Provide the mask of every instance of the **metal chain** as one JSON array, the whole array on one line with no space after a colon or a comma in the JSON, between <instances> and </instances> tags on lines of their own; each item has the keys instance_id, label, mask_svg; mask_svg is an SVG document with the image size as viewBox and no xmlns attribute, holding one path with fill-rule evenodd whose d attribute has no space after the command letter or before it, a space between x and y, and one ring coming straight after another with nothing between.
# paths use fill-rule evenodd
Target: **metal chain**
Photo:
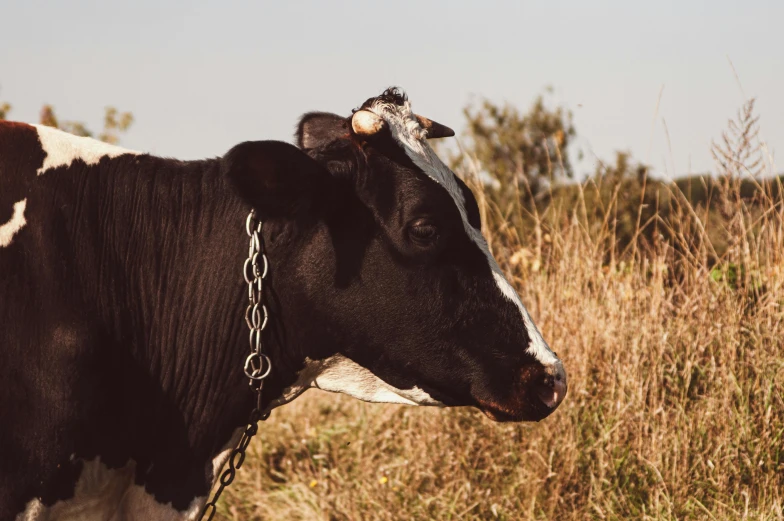
<instances>
[{"instance_id":1,"label":"metal chain","mask_svg":"<svg viewBox=\"0 0 784 521\"><path fill-rule=\"evenodd\" d=\"M243 276L248 286L248 305L245 312L245 320L249 330L250 353L246 359L243 368L251 389L256 395L256 404L250 415L247 426L238 444L233 450L228 461L228 467L221 474L219 480L220 485L210 502L206 503L198 519L211 521L217 510L217 503L224 489L232 483L238 470L245 460L246 450L253 436L257 433L259 420L267 420L269 413L262 413L261 404L261 394L264 380L271 372L271 362L268 356L262 352L262 331L266 328L269 316L266 307L263 303L263 282L268 273L269 265L262 243L262 229L263 223L256 218L255 210L251 210L246 220L245 228L249 239L249 252L243 266Z\"/></svg>"}]
</instances>

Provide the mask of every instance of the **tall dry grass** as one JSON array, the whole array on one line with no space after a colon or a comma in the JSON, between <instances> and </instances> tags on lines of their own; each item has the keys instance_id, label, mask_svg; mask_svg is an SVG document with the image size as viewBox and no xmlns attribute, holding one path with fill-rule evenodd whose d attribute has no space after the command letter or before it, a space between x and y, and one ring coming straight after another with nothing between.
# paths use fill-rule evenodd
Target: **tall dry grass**
<instances>
[{"instance_id":1,"label":"tall dry grass","mask_svg":"<svg viewBox=\"0 0 784 521\"><path fill-rule=\"evenodd\" d=\"M762 185L752 200L740 196L738 186L749 151L760 150L759 142L729 140L716 147L726 177L718 194L723 219L709 219L705 209L691 207L681 193L670 194L677 207L667 218L637 224L661 230L653 239L618 252L614 232L617 197L595 217L594 207L553 205L530 216L520 207L502 210L492 205L477 186L486 229L498 257L550 344L566 362L570 388L566 400L552 416L536 424L494 424L475 410L373 405L314 391L272 414L251 446L252 454L220 506L223 519L306 520L499 519L784 519L784 205ZM723 254L716 254L709 236L720 232L727 241ZM592 181L582 186L580 197L603 188ZM532 222L528 229L511 226L510 222Z\"/></svg>"}]
</instances>

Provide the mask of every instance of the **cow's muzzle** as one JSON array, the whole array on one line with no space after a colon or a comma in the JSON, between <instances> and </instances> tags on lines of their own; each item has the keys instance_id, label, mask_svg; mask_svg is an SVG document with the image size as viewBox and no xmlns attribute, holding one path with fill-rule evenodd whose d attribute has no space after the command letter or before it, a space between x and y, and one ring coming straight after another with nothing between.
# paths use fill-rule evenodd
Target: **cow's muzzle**
<instances>
[{"instance_id":1,"label":"cow's muzzle","mask_svg":"<svg viewBox=\"0 0 784 521\"><path fill-rule=\"evenodd\" d=\"M550 415L562 402L567 392L567 377L562 363L559 361L546 367L539 364L533 364L523 367L517 377L503 397L485 395L476 397L479 407L487 416L495 421L538 421Z\"/></svg>"},{"instance_id":2,"label":"cow's muzzle","mask_svg":"<svg viewBox=\"0 0 784 521\"><path fill-rule=\"evenodd\" d=\"M559 361L554 364L546 368L544 376L539 383L534 384L535 393L548 408L553 410L558 407L565 397L567 390L567 379L565 370L562 363Z\"/></svg>"}]
</instances>

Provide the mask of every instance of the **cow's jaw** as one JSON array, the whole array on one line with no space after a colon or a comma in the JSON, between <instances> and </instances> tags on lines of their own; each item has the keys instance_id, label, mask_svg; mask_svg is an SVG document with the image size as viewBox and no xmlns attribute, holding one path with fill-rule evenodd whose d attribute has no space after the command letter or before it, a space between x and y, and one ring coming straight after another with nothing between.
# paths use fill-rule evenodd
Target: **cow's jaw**
<instances>
[{"instance_id":1,"label":"cow's jaw","mask_svg":"<svg viewBox=\"0 0 784 521\"><path fill-rule=\"evenodd\" d=\"M306 357L304 368L298 373L296 382L285 389L280 396L269 404L267 410L289 403L308 389L315 388L331 392L342 393L367 402L413 405L444 406L444 404L430 396L427 392L416 386L409 389L399 389L381 379L368 369L339 353L322 360L312 360Z\"/></svg>"}]
</instances>

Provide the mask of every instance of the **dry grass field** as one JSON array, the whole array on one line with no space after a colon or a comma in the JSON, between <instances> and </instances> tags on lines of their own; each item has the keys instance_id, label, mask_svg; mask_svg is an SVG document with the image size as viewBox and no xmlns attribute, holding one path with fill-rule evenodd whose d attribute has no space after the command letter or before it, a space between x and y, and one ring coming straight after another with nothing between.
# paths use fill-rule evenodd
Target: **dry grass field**
<instances>
[{"instance_id":1,"label":"dry grass field","mask_svg":"<svg viewBox=\"0 0 784 521\"><path fill-rule=\"evenodd\" d=\"M784 519L784 204L763 185L751 199L740 196L737 179L726 178L714 196L723 219L708 219L705 208L690 206L680 193L670 194L678 207L666 218L637 224L656 227L661 233L622 252L616 246L614 227L617 196L597 214L580 203L566 207L555 202L543 212L521 218L518 207L502 212L479 193L486 231L500 263L513 281L548 342L564 360L569 376L569 394L557 412L540 423L497 424L475 410L373 405L315 390L272 414L251 446L251 455L219 506L222 519L304 520L613 519ZM579 202L601 187L591 180L581 187ZM723 236L725 251L717 253L711 241ZM523 229L508 223L534 222Z\"/></svg>"}]
</instances>

